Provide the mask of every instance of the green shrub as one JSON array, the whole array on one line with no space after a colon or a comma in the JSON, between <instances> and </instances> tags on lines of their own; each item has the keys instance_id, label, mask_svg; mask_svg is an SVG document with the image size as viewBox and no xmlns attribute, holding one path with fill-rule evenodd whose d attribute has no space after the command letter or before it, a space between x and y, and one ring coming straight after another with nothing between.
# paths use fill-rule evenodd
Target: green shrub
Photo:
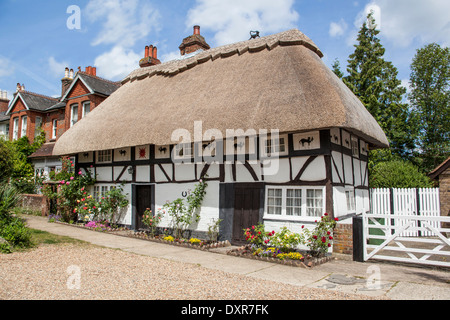
<instances>
[{"instance_id":1,"label":"green shrub","mask_svg":"<svg viewBox=\"0 0 450 320\"><path fill-rule=\"evenodd\" d=\"M21 197L17 189L9 184L0 184L0 221L7 220L8 222L11 218L11 211L15 208L19 201Z\"/></svg>"},{"instance_id":2,"label":"green shrub","mask_svg":"<svg viewBox=\"0 0 450 320\"><path fill-rule=\"evenodd\" d=\"M0 225L0 236L10 244L11 246L21 248L30 248L33 244L31 238L31 234L30 230L26 227L25 223L19 218L13 218L8 222L3 221L2 225Z\"/></svg>"},{"instance_id":3,"label":"green shrub","mask_svg":"<svg viewBox=\"0 0 450 320\"><path fill-rule=\"evenodd\" d=\"M433 185L432 181L424 174L420 172L416 166L409 162L401 160L391 160L393 161L380 162L375 164L369 177L369 184L371 188L423 188L432 187Z\"/></svg>"}]
</instances>

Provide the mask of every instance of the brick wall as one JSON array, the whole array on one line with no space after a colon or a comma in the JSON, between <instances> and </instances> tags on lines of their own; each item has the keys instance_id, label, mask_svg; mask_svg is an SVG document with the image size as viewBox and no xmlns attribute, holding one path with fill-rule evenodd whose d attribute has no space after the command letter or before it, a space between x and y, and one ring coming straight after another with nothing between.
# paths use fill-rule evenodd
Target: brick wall
<instances>
[{"instance_id":1,"label":"brick wall","mask_svg":"<svg viewBox=\"0 0 450 320\"><path fill-rule=\"evenodd\" d=\"M439 175L439 184L440 200L440 204L441 216L450 216L450 167L443 172ZM442 223L442 227L445 228L450 228L450 223ZM450 233L446 233L448 237Z\"/></svg>"},{"instance_id":2,"label":"brick wall","mask_svg":"<svg viewBox=\"0 0 450 320\"><path fill-rule=\"evenodd\" d=\"M47 216L49 212L48 205L47 197L43 195L29 194L23 194L22 197L21 207L31 210L41 212L42 217L43 216Z\"/></svg>"},{"instance_id":3,"label":"brick wall","mask_svg":"<svg viewBox=\"0 0 450 320\"><path fill-rule=\"evenodd\" d=\"M83 103L90 102L90 111L91 111L107 98L92 94L91 95L89 89L79 80L75 85L70 92L67 97L68 101L67 102L65 114L65 130L70 129L71 113L73 104L78 106L78 121L82 120L83 108Z\"/></svg>"},{"instance_id":4,"label":"brick wall","mask_svg":"<svg viewBox=\"0 0 450 320\"><path fill-rule=\"evenodd\" d=\"M353 255L353 229L352 231L353 225L351 224L346 224L338 223L334 231L333 236L334 241L333 242L333 253L346 254Z\"/></svg>"}]
</instances>

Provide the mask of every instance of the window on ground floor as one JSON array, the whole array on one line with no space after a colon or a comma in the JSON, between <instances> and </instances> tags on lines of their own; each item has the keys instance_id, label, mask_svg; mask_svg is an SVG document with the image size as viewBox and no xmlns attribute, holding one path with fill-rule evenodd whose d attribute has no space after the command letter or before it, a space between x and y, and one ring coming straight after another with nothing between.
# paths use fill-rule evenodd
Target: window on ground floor
<instances>
[{"instance_id":1,"label":"window on ground floor","mask_svg":"<svg viewBox=\"0 0 450 320\"><path fill-rule=\"evenodd\" d=\"M313 218L320 217L324 212L325 198L325 192L324 187L307 187L285 186L266 186L265 217L268 218L291 219L306 218L310 217Z\"/></svg>"}]
</instances>

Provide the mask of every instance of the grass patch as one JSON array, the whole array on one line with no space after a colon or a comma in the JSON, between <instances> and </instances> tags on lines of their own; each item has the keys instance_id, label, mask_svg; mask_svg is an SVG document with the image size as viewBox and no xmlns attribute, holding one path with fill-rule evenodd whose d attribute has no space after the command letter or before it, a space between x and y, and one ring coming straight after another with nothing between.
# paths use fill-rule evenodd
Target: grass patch
<instances>
[{"instance_id":1,"label":"grass patch","mask_svg":"<svg viewBox=\"0 0 450 320\"><path fill-rule=\"evenodd\" d=\"M66 236L62 236L54 234L48 232L35 229L30 229L32 240L35 246L38 246L44 244L69 244L84 245L88 245L89 243L84 241L72 238Z\"/></svg>"}]
</instances>

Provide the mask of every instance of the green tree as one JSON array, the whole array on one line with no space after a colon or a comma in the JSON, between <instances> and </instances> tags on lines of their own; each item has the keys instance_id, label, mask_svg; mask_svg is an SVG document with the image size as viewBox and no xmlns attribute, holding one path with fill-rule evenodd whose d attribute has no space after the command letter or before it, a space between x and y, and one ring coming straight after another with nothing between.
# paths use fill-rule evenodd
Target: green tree
<instances>
[{"instance_id":1,"label":"green tree","mask_svg":"<svg viewBox=\"0 0 450 320\"><path fill-rule=\"evenodd\" d=\"M338 59L336 58L334 61L333 65L332 66L332 71L341 79L342 79L344 75L340 68L340 63Z\"/></svg>"},{"instance_id":2,"label":"green tree","mask_svg":"<svg viewBox=\"0 0 450 320\"><path fill-rule=\"evenodd\" d=\"M388 161L385 161L375 164L369 177L369 185L373 188L421 188L432 187L433 183L424 173L420 172L418 167L407 161L401 160L392 160Z\"/></svg>"},{"instance_id":3,"label":"green tree","mask_svg":"<svg viewBox=\"0 0 450 320\"><path fill-rule=\"evenodd\" d=\"M411 65L410 85L411 91L409 99L418 120L418 135L417 144L420 150L419 160L421 165L427 173L438 165L448 157L450 153L450 103L449 87L450 73L450 51L448 47L443 48L436 43L432 43L418 49Z\"/></svg>"},{"instance_id":4,"label":"green tree","mask_svg":"<svg viewBox=\"0 0 450 320\"><path fill-rule=\"evenodd\" d=\"M0 183L6 180L10 177L13 172L14 168L14 151L11 147L10 143L2 138L0 138Z\"/></svg>"},{"instance_id":5,"label":"green tree","mask_svg":"<svg viewBox=\"0 0 450 320\"><path fill-rule=\"evenodd\" d=\"M348 75L342 78L344 82L361 101L372 115L378 122L388 137L391 147L391 151L407 159L411 157L414 146L414 141L413 136L414 130L413 123L410 118L407 104L403 103L403 97L407 90L401 86L401 81L397 79L398 72L391 62L384 60L385 50L377 36L381 32L376 27L375 20L371 12L367 17L367 22L364 22L359 32L354 52L349 56L347 69Z\"/></svg>"}]
</instances>

